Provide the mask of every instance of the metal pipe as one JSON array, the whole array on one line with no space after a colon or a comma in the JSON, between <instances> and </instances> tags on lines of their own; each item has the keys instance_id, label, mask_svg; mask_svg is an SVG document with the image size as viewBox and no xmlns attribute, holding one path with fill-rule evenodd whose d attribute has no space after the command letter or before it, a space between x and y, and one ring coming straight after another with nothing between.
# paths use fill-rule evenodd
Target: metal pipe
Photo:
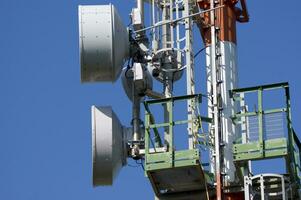
<instances>
[{"instance_id":1,"label":"metal pipe","mask_svg":"<svg viewBox=\"0 0 301 200\"><path fill-rule=\"evenodd\" d=\"M136 33L137 33L145 31L161 26L168 24L174 24L187 18L195 17L195 16L199 15L219 9L224 7L224 5L220 6L218 6L214 8L210 9L209 9L195 13L184 17L181 17L181 18L170 21L158 23L154 25L147 27L133 32Z\"/></svg>"},{"instance_id":2,"label":"metal pipe","mask_svg":"<svg viewBox=\"0 0 301 200\"><path fill-rule=\"evenodd\" d=\"M264 183L264 179L262 174L260 177L260 186L261 196L261 200L265 200L265 195L264 190L265 192Z\"/></svg>"},{"instance_id":3,"label":"metal pipe","mask_svg":"<svg viewBox=\"0 0 301 200\"><path fill-rule=\"evenodd\" d=\"M171 72L164 72L164 80L163 91L165 98L171 97L172 96L172 92L173 86L172 77L173 73ZM162 48L170 48L171 46L171 36L170 32L172 28L171 29L171 24L167 23L165 23L162 27ZM170 0L164 0L163 2L162 15L162 21L170 21L171 19L170 6ZM169 151L172 151L172 147L173 139L169 127L165 127L164 129L165 141L169 142L168 143L167 146L169 149ZM172 107L171 103L168 103L164 105L164 122L167 123L170 121L170 114ZM172 65L169 56L166 55L163 59L164 59L164 62L162 66L162 69L168 69L166 70L172 69Z\"/></svg>"},{"instance_id":4,"label":"metal pipe","mask_svg":"<svg viewBox=\"0 0 301 200\"><path fill-rule=\"evenodd\" d=\"M283 200L287 200L289 198L286 198L286 195L285 182L283 175L281 178L282 188L282 198Z\"/></svg>"},{"instance_id":5,"label":"metal pipe","mask_svg":"<svg viewBox=\"0 0 301 200\"><path fill-rule=\"evenodd\" d=\"M136 89L135 82L133 82L133 94L132 113L132 119L133 133L132 137L133 147L131 150L131 154L134 159L138 159L140 155L140 142L142 138L141 136L140 119L140 102L141 98L137 93Z\"/></svg>"},{"instance_id":6,"label":"metal pipe","mask_svg":"<svg viewBox=\"0 0 301 200\"><path fill-rule=\"evenodd\" d=\"M158 37L157 32L158 32L155 27L154 28L153 27L151 31L152 33L152 51L155 52L158 50ZM151 5L152 3L151 8L152 8L151 11L152 12L151 25L155 24L157 19L156 16L157 7L155 3L155 0L152 0Z\"/></svg>"},{"instance_id":7,"label":"metal pipe","mask_svg":"<svg viewBox=\"0 0 301 200\"><path fill-rule=\"evenodd\" d=\"M173 20L173 0L169 0L169 18L172 22ZM170 47L173 48L174 46L174 31L173 27L171 27L169 28L170 34L170 42L171 40Z\"/></svg>"},{"instance_id":8,"label":"metal pipe","mask_svg":"<svg viewBox=\"0 0 301 200\"><path fill-rule=\"evenodd\" d=\"M133 119L132 124L133 122L133 141L140 141L141 139L140 121L140 97L135 96L133 99L133 111L132 115Z\"/></svg>"},{"instance_id":9,"label":"metal pipe","mask_svg":"<svg viewBox=\"0 0 301 200\"><path fill-rule=\"evenodd\" d=\"M144 25L144 12L145 14L144 9L144 0L137 0L137 7L139 10L141 14L141 18Z\"/></svg>"},{"instance_id":10,"label":"metal pipe","mask_svg":"<svg viewBox=\"0 0 301 200\"><path fill-rule=\"evenodd\" d=\"M145 92L147 96L148 96L154 99L161 99L165 97L165 96L158 92L148 89L145 91Z\"/></svg>"},{"instance_id":11,"label":"metal pipe","mask_svg":"<svg viewBox=\"0 0 301 200\"><path fill-rule=\"evenodd\" d=\"M168 127L164 127L164 132L165 138L164 138L168 143L166 144L166 148L167 146L169 152L172 152L173 150L173 143L172 130L171 132L169 125ZM164 92L165 98L173 97L172 96L172 84L173 84L171 79L167 77L164 81ZM172 106L173 106L171 102L169 102L164 105L164 121L165 123L169 123L172 119L171 118Z\"/></svg>"},{"instance_id":12,"label":"metal pipe","mask_svg":"<svg viewBox=\"0 0 301 200\"><path fill-rule=\"evenodd\" d=\"M181 48L180 35L180 27L179 23L176 23L176 48L179 49ZM178 51L177 54L178 65L177 68L181 68L182 66L182 59L181 52ZM179 3L178 1L174 2L176 3L176 19L178 19L180 15L179 10Z\"/></svg>"},{"instance_id":13,"label":"metal pipe","mask_svg":"<svg viewBox=\"0 0 301 200\"><path fill-rule=\"evenodd\" d=\"M171 24L165 23L162 27L162 48L169 48L172 46L170 45L171 39L171 33L170 35L171 29ZM169 8L170 5L169 4L170 0L165 0L163 4L162 17L162 22L167 21L171 21L171 16Z\"/></svg>"}]
</instances>

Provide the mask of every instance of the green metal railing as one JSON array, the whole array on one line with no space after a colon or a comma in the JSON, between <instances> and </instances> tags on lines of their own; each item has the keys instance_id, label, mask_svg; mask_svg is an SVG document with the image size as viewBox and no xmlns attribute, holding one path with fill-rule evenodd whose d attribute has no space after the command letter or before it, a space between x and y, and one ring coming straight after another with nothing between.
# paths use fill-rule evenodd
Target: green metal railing
<instances>
[{"instance_id":1,"label":"green metal railing","mask_svg":"<svg viewBox=\"0 0 301 200\"><path fill-rule=\"evenodd\" d=\"M298 177L299 188L301 189L301 144L299 139L294 130L295 129L292 129L293 141L293 149L294 163L293 165L295 169L294 168L296 176L297 177Z\"/></svg>"},{"instance_id":2,"label":"green metal railing","mask_svg":"<svg viewBox=\"0 0 301 200\"><path fill-rule=\"evenodd\" d=\"M186 120L173 121L173 116L174 112L173 107L174 103L179 101L194 100L197 104L201 103L202 97L201 93L194 95L189 95L162 99L145 101L144 103L145 109L145 170L148 171L154 170L158 170L175 167L181 167L189 165L196 165L200 163L200 158L199 149L193 149L177 151L175 150L174 141L174 126L178 125L191 123L195 126L195 130L198 130L201 126L201 122L211 122L210 118L199 116L201 115L193 115L194 117L190 120L186 119ZM158 104L164 105L167 107L169 118L168 116L169 121L162 123L155 123L155 119L151 111L150 106ZM168 130L166 133L162 134L164 137L164 142L163 142L159 132L158 128L167 128Z\"/></svg>"},{"instance_id":3,"label":"green metal railing","mask_svg":"<svg viewBox=\"0 0 301 200\"><path fill-rule=\"evenodd\" d=\"M235 89L230 92L234 101L241 102L245 100L245 93L257 93L257 110L250 112L247 110L241 111L232 116L233 123L237 125L242 123L242 120L252 117L258 120L257 141L252 141L248 140L247 135L244 135L244 140L242 135L236 140L233 146L233 150L234 160L237 162L244 162L250 160L271 159L269 158L285 157L287 170L291 175L291 177L296 183L300 185L301 175L301 169L300 165L301 161L301 146L298 138L292 127L290 95L289 90L289 84L285 82L286 83L281 83L245 88ZM287 134L277 138L268 139L265 130L265 117L268 115L276 114L279 113L283 113L285 117L287 130ZM284 107L265 110L263 107L263 93L268 90L284 90L285 96L285 103ZM246 123L246 120L243 122Z\"/></svg>"}]
</instances>

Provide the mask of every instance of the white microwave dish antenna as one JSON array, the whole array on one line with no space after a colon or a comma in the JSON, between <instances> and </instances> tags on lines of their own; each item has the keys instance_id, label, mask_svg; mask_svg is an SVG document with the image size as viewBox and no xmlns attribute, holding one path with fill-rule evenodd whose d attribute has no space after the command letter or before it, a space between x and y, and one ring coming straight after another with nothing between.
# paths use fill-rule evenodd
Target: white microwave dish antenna
<instances>
[{"instance_id":1,"label":"white microwave dish antenna","mask_svg":"<svg viewBox=\"0 0 301 200\"><path fill-rule=\"evenodd\" d=\"M83 5L79 6L79 39L81 74L81 82L115 82L118 78L121 72L122 66L129 55L130 49L129 34L127 29L124 25L115 7L111 5Z\"/></svg>"},{"instance_id":2,"label":"white microwave dish antenna","mask_svg":"<svg viewBox=\"0 0 301 200\"><path fill-rule=\"evenodd\" d=\"M93 184L94 186L107 185L112 185L115 178L120 170L127 162L127 135L128 133L127 128L123 127L111 107L100 107L92 106L91 110L92 114L92 148Z\"/></svg>"}]
</instances>

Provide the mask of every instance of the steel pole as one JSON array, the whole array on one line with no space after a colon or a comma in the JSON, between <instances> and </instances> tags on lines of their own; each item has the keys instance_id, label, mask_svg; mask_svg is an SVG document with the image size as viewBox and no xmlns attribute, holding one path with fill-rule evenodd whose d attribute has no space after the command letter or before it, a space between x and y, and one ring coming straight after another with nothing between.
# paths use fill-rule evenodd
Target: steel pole
<instances>
[{"instance_id":1,"label":"steel pole","mask_svg":"<svg viewBox=\"0 0 301 200\"><path fill-rule=\"evenodd\" d=\"M166 98L171 97L172 95L173 86L173 82L172 78L173 74L172 72L165 71L167 72L163 72L163 93ZM166 24L162 26L162 48L164 49L172 47L171 32L172 29L171 24ZM170 5L171 0L163 0L162 3L163 7L162 8L162 21L170 21L172 13L169 12L173 11L169 8L173 5ZM172 64L170 52L165 52L165 53L162 58L163 62L162 69L167 70L172 69ZM173 143L173 139L168 127L164 128L165 141L167 141L167 146L170 152L171 151L172 151L171 147ZM168 103L164 105L164 120L167 124L170 120L170 114L172 107L172 103Z\"/></svg>"},{"instance_id":2,"label":"steel pole","mask_svg":"<svg viewBox=\"0 0 301 200\"><path fill-rule=\"evenodd\" d=\"M137 0L137 7L139 10L141 14L141 18L144 25L144 0Z\"/></svg>"}]
</instances>

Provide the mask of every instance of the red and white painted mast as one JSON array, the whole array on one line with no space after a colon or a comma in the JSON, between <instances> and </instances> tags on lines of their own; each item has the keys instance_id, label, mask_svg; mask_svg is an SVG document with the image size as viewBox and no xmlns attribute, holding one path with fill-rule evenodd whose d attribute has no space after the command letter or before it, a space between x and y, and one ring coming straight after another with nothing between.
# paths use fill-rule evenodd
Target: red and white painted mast
<instances>
[{"instance_id":1,"label":"red and white painted mast","mask_svg":"<svg viewBox=\"0 0 301 200\"><path fill-rule=\"evenodd\" d=\"M232 147L233 142L239 131L233 124L231 118L235 111L236 106L230 97L229 91L238 87L237 52L236 22L248 22L249 20L245 0L240 1L241 8L236 7L240 0L197 0L200 8L205 10L219 6L223 7L202 15L199 21L199 25L206 48L207 87L207 92L212 98L208 103L208 113L209 117L213 118L214 125L210 128L215 148L211 150L210 156L211 158L211 170L216 176L217 200L222 199L222 186L228 186L236 182L239 171L235 168L233 160Z\"/></svg>"}]
</instances>

